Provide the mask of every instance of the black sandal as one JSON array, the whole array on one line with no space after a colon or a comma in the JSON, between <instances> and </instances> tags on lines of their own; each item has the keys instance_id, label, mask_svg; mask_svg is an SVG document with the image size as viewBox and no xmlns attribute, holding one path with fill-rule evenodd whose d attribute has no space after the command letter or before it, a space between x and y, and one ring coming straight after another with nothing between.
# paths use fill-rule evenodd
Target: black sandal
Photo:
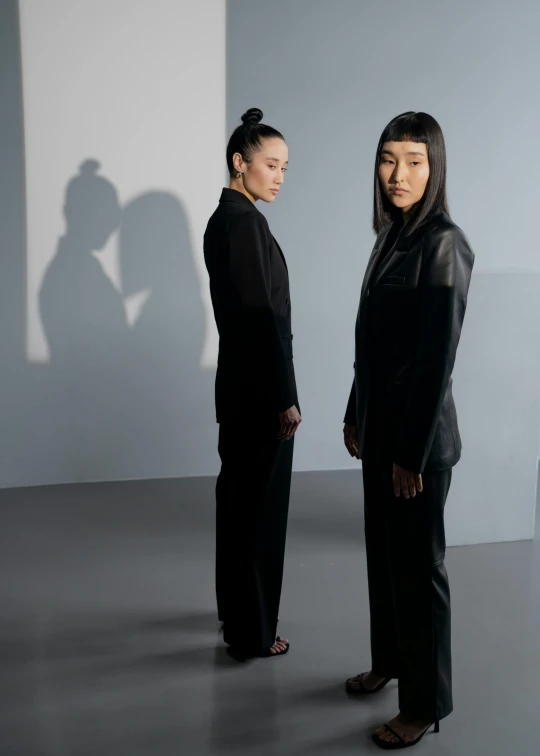
<instances>
[{"instance_id":1,"label":"black sandal","mask_svg":"<svg viewBox=\"0 0 540 756\"><path fill-rule=\"evenodd\" d=\"M290 644L286 643L285 649L281 651L273 652L269 648L263 651L255 651L234 647L229 647L227 651L229 655L238 661L246 661L255 658L265 658L282 656L289 652ZM277 635L276 642L281 641L281 637Z\"/></svg>"},{"instance_id":2,"label":"black sandal","mask_svg":"<svg viewBox=\"0 0 540 756\"><path fill-rule=\"evenodd\" d=\"M288 643L285 644L285 649L281 651L273 652L269 649L268 649L259 655L264 658L284 655L289 652L290 644ZM276 642L280 642L282 637L278 636L276 638Z\"/></svg>"},{"instance_id":3,"label":"black sandal","mask_svg":"<svg viewBox=\"0 0 540 756\"><path fill-rule=\"evenodd\" d=\"M421 734L416 739L409 741L405 741L403 737L393 730L387 723L382 726L398 740L398 742L384 740L374 732L372 736L372 739L376 745L385 750L393 750L411 747L419 743L424 736L429 730L432 724L429 724ZM434 725L434 732L439 733L439 723L437 720Z\"/></svg>"},{"instance_id":4,"label":"black sandal","mask_svg":"<svg viewBox=\"0 0 540 756\"><path fill-rule=\"evenodd\" d=\"M364 686L363 681L365 673L361 673L358 677L358 687L353 686L350 682L356 678L348 678L346 682L346 692L352 694L358 694L363 695L372 694L376 693L380 691L390 682L392 678L385 678L379 685L372 689L369 689Z\"/></svg>"}]
</instances>

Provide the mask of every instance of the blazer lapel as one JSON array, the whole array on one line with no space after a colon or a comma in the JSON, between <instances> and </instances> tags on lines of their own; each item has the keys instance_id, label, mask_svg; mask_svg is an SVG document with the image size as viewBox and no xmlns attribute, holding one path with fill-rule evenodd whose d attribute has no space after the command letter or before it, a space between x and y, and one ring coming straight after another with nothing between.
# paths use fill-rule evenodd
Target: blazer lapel
<instances>
[{"instance_id":1,"label":"blazer lapel","mask_svg":"<svg viewBox=\"0 0 540 756\"><path fill-rule=\"evenodd\" d=\"M409 253L411 249L418 241L427 228L424 224L409 236L402 236L401 231L398 236L392 250L390 250L383 263L380 267L375 275L374 279L371 283L372 286L376 285L381 279L398 266Z\"/></svg>"},{"instance_id":2,"label":"blazer lapel","mask_svg":"<svg viewBox=\"0 0 540 756\"><path fill-rule=\"evenodd\" d=\"M288 268L285 257L280 246L273 235L272 234L272 238L277 247L287 271L288 273Z\"/></svg>"},{"instance_id":3,"label":"blazer lapel","mask_svg":"<svg viewBox=\"0 0 540 756\"><path fill-rule=\"evenodd\" d=\"M392 226L393 225L389 225L378 242L372 253L365 273L361 296L362 300L372 283L373 273L380 260L384 248L384 244Z\"/></svg>"},{"instance_id":4,"label":"blazer lapel","mask_svg":"<svg viewBox=\"0 0 540 756\"><path fill-rule=\"evenodd\" d=\"M397 267L402 260L406 257L409 251L407 247L404 248L400 243L399 237L394 246L387 255L383 263L377 271L373 279L372 286L377 285L381 279L389 273L393 268Z\"/></svg>"}]
</instances>

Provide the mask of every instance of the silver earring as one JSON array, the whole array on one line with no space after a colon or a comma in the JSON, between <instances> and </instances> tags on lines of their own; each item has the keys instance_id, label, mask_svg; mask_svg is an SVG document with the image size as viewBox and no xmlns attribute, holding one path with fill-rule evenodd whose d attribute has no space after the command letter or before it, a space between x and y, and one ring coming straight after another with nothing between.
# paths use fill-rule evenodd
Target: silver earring
<instances>
[{"instance_id":1,"label":"silver earring","mask_svg":"<svg viewBox=\"0 0 540 756\"><path fill-rule=\"evenodd\" d=\"M238 172L237 174L237 178L241 178L242 174L242 172Z\"/></svg>"}]
</instances>

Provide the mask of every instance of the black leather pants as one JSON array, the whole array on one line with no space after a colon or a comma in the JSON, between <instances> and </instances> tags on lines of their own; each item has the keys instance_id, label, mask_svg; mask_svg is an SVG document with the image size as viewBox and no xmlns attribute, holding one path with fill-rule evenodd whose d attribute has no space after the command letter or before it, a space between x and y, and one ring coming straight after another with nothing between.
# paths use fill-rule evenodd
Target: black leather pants
<instances>
[{"instance_id":1,"label":"black leather pants","mask_svg":"<svg viewBox=\"0 0 540 756\"><path fill-rule=\"evenodd\" d=\"M363 462L365 504L365 529L371 622L372 671L380 676L398 678L400 712L407 717L431 722L446 717L452 710L450 599L448 579L444 563L445 551L444 509L452 474L450 469L428 473L423 478L424 491L413 498L394 497L392 480L392 466Z\"/></svg>"}]
</instances>

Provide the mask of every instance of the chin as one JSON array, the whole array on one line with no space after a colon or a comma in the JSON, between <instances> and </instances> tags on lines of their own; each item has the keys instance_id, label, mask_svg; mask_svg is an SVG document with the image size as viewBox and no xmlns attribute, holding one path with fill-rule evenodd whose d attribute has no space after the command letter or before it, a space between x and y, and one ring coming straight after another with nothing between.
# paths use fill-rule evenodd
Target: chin
<instances>
[{"instance_id":1,"label":"chin","mask_svg":"<svg viewBox=\"0 0 540 756\"><path fill-rule=\"evenodd\" d=\"M393 194L388 196L388 198L392 205L397 208L402 209L410 204L409 198L403 197L397 197Z\"/></svg>"}]
</instances>

